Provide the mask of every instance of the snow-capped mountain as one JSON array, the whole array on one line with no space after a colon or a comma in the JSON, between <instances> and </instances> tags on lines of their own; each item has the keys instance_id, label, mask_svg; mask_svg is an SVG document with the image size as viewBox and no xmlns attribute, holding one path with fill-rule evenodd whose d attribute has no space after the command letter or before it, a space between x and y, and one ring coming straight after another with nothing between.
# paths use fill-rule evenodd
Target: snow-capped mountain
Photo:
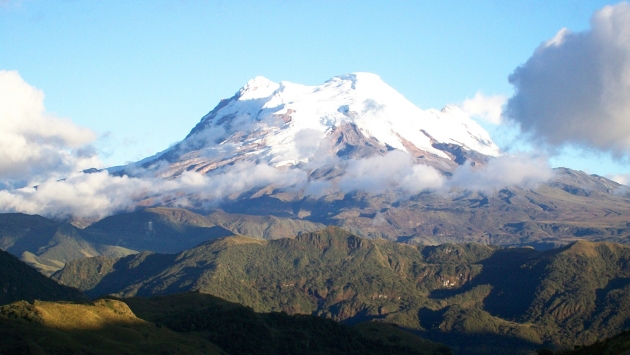
<instances>
[{"instance_id":1,"label":"snow-capped mountain","mask_svg":"<svg viewBox=\"0 0 630 355\"><path fill-rule=\"evenodd\" d=\"M263 77L253 78L231 98L223 100L203 118L184 140L161 153L139 163L146 168L153 167L161 177L173 177L192 170L205 174L235 161L247 160L275 167L307 166L317 168L335 159L363 158L396 150L407 152L419 163L430 165L442 172L449 171L466 160L479 161L485 157L498 155L499 149L492 141L487 132L457 107L447 107L440 111L432 109L425 111L415 106L373 73L355 73L335 77L318 86L308 86L286 82L274 83Z\"/></svg>"},{"instance_id":2,"label":"snow-capped mountain","mask_svg":"<svg viewBox=\"0 0 630 355\"><path fill-rule=\"evenodd\" d=\"M108 215L155 206L180 207L214 215L212 223L236 233L268 238L292 235L294 231L311 231L312 223L339 226L364 237L388 239L411 243L475 242L508 245L537 245L543 248L584 238L614 241L627 240L630 201L626 188L605 178L567 169L551 169L546 159L535 156L501 154L486 132L457 107L448 107L442 110L420 110L374 74L357 73L333 78L318 86L306 86L284 82L274 83L261 77L251 80L232 97L222 101L200 121L181 142L154 156L126 166L82 174L22 192L14 199L59 215L59 206L74 215L87 217ZM201 223L202 218L172 210L167 212L175 221ZM50 203L38 203L58 191L70 194ZM143 219L141 223L149 223L143 231L153 231L151 221ZM77 205L67 205L65 201L78 201Z\"/></svg>"}]
</instances>

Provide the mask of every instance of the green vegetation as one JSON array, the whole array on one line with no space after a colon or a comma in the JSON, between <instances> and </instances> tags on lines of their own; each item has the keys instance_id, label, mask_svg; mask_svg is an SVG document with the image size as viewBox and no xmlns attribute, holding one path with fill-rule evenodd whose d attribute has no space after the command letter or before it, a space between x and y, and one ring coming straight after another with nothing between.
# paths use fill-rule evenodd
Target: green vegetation
<instances>
[{"instance_id":1,"label":"green vegetation","mask_svg":"<svg viewBox=\"0 0 630 355\"><path fill-rule=\"evenodd\" d=\"M352 325L371 320L393 323L433 340L448 344L461 354L489 354L510 348L513 354L526 353L545 346L558 347L589 344L624 330L630 319L630 248L618 244L578 242L563 248L541 252L528 248L502 248L475 244L428 246L413 246L379 240L363 239L340 229L332 227L315 233L305 233L293 238L267 241L240 236L217 239L178 254L170 255L143 253L114 260L106 258L90 258L71 262L53 277L64 284L79 287L92 297L111 293L119 297L164 295L190 291L198 291L250 307L257 312L280 312L321 316Z\"/></svg>"},{"instance_id":2,"label":"green vegetation","mask_svg":"<svg viewBox=\"0 0 630 355\"><path fill-rule=\"evenodd\" d=\"M89 297L111 294L121 297L164 295L197 291L244 305L259 313L319 316L352 325L372 320L396 324L429 339L448 344L461 354L486 354L499 351L507 346L516 354L546 347L554 349L592 344L625 330L630 323L630 248L617 244L580 241L558 249L539 251L528 248L505 248L476 244L445 244L437 246L414 246L379 240L367 240L337 228L329 228L318 232L301 234L294 238L266 240L237 236L215 238L178 254L161 254L147 252L115 258L100 256L83 259L67 260L65 268L53 277L61 283L84 290ZM102 245L96 238L115 234L95 228L82 230L35 216L15 215L10 218L3 215L6 220L0 226L2 244L14 251L25 249L23 254L41 264L52 263L50 270L60 266L46 256L65 257L73 253L55 254L67 246L77 246L72 236L77 234L93 245ZM0 275L2 304L20 300L79 300L83 297L78 291L58 286L27 267L20 277ZM164 217L152 226L158 230L169 223L174 234L161 233L169 238L194 234L192 224L215 226L204 217L171 209L157 209L151 213ZM7 258L0 253L0 271L23 266L14 258ZM29 252L39 243L49 243L49 249L38 247L37 254Z\"/></svg>"},{"instance_id":3,"label":"green vegetation","mask_svg":"<svg viewBox=\"0 0 630 355\"><path fill-rule=\"evenodd\" d=\"M130 311L126 304L113 300L98 300L91 304L76 304L52 302L35 302L31 304L23 301L0 307L0 354L97 354L101 355L138 354L204 354L219 355L225 353L212 343L195 334L181 334L138 318Z\"/></svg>"},{"instance_id":4,"label":"green vegetation","mask_svg":"<svg viewBox=\"0 0 630 355\"><path fill-rule=\"evenodd\" d=\"M18 213L10 213L8 214L0 214L0 249L7 251L20 258L46 275L50 275L63 267L66 262L77 259L95 256L121 257L135 253L135 251L118 246L101 244L90 240L83 231L67 223L56 222L37 215L29 215Z\"/></svg>"},{"instance_id":5,"label":"green vegetation","mask_svg":"<svg viewBox=\"0 0 630 355\"><path fill-rule=\"evenodd\" d=\"M255 313L252 309L208 295L197 293L188 293L162 297L122 299L138 316L181 332L202 334L229 354L284 354L288 355L327 354L406 354L410 355L433 354L453 354L447 347L420 338L412 334L396 328L386 329L387 325L373 325L377 332L354 329L328 319L305 315L289 315L283 312Z\"/></svg>"},{"instance_id":6,"label":"green vegetation","mask_svg":"<svg viewBox=\"0 0 630 355\"><path fill-rule=\"evenodd\" d=\"M36 301L32 303L22 301L0 307L0 354L206 354L271 355L276 354L293 355L355 354L368 355L448 355L453 353L448 347L425 340L397 328L383 324L364 325L361 329L355 329L330 320L312 316L277 313L258 314L249 308L196 292L148 299L136 298L120 300L100 299L90 303L80 304Z\"/></svg>"},{"instance_id":7,"label":"green vegetation","mask_svg":"<svg viewBox=\"0 0 630 355\"><path fill-rule=\"evenodd\" d=\"M236 234L245 234L263 239L270 239L293 236L300 233L323 229L323 225L311 222L286 218L240 215L215 212L205 216L182 209L172 208L149 208L141 211L120 214L106 218L81 229L70 224L51 220L40 216L17 213L0 214L0 249L10 252L48 276L64 267L66 262L87 257L103 256L116 258L133 254L139 251L150 251L162 253L176 253L196 246L209 240Z\"/></svg>"},{"instance_id":8,"label":"green vegetation","mask_svg":"<svg viewBox=\"0 0 630 355\"><path fill-rule=\"evenodd\" d=\"M33 301L40 300L88 301L80 290L60 285L56 282L38 272L34 269L25 264L9 253L0 250L0 305L7 304L21 300Z\"/></svg>"},{"instance_id":9,"label":"green vegetation","mask_svg":"<svg viewBox=\"0 0 630 355\"><path fill-rule=\"evenodd\" d=\"M571 350L563 350L556 352L548 351L544 354L543 351L538 352L542 355L591 355L595 354L600 355L620 355L627 354L630 350L630 331L624 331L624 332L587 346L576 346Z\"/></svg>"}]
</instances>

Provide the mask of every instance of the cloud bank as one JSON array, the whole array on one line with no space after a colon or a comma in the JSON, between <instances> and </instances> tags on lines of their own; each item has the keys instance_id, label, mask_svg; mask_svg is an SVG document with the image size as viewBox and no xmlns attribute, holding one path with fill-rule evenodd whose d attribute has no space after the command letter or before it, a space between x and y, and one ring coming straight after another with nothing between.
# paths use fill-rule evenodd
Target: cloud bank
<instances>
[{"instance_id":1,"label":"cloud bank","mask_svg":"<svg viewBox=\"0 0 630 355\"><path fill-rule=\"evenodd\" d=\"M63 180L50 179L34 187L0 191L0 212L20 212L62 219L72 217L102 218L120 212L131 211L140 206L167 205L177 207L211 208L247 192L251 193L268 186L278 189L304 191L307 196L315 199L336 191L347 193L360 190L372 195L395 192L402 200L427 190L446 195L453 188L491 193L505 187L517 185L533 186L550 178L553 174L544 159L532 159L526 156L504 156L491 160L486 167L476 168L466 165L456 170L451 178L447 178L432 167L416 164L408 153L400 151L390 151L386 155L337 162L346 172L338 182L309 179L306 171L296 168L276 168L266 164L243 161L206 174L189 171L174 179L168 180L146 173L139 177L119 176L112 175L105 171L94 173L77 173Z\"/></svg>"},{"instance_id":2,"label":"cloud bank","mask_svg":"<svg viewBox=\"0 0 630 355\"><path fill-rule=\"evenodd\" d=\"M16 71L2 71L0 73L0 142L0 188L12 187L29 184L36 184L50 177L62 177L73 172L101 165L90 143L97 137L91 130L77 126L69 120L56 117L46 112L43 104L44 94L24 81Z\"/></svg>"},{"instance_id":3,"label":"cloud bank","mask_svg":"<svg viewBox=\"0 0 630 355\"><path fill-rule=\"evenodd\" d=\"M94 173L78 173L62 180L49 179L36 187L32 187L9 190L0 190L0 212L18 212L43 215L49 217L63 219L71 216L78 217L101 218L120 212L130 211L140 206L166 205L180 207L205 207L213 207L228 197L246 192L258 187L271 185L287 188L297 185L306 179L306 174L297 168L289 171L274 168L264 164L255 164L248 162L242 162L208 176L195 172L186 172L176 179L168 180L157 177L142 177L114 176L105 171Z\"/></svg>"},{"instance_id":4,"label":"cloud bank","mask_svg":"<svg viewBox=\"0 0 630 355\"><path fill-rule=\"evenodd\" d=\"M591 29L585 32L573 33L565 29L559 31L555 37L541 45L526 63L515 70L509 77L509 82L515 87L515 94L508 100L506 116L520 125L522 131L529 134L538 143L554 148L570 145L610 152L617 158L628 159L630 146L630 4L625 2L614 6L607 6L596 12L591 19Z\"/></svg>"}]
</instances>

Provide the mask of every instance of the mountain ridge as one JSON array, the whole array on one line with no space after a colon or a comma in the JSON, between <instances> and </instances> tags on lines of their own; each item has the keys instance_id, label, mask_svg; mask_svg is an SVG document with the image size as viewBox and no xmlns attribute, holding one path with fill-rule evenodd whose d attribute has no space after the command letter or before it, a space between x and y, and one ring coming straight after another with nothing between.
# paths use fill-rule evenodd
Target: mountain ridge
<instances>
[{"instance_id":1,"label":"mountain ridge","mask_svg":"<svg viewBox=\"0 0 630 355\"><path fill-rule=\"evenodd\" d=\"M511 248L474 244L446 244L435 246L413 246L382 240L364 239L338 228L332 227L318 232L301 234L295 238L262 241L241 236L217 239L175 255L144 253L115 260L105 258L75 260L52 277L63 283L79 287L92 297L108 293L121 297L164 295L189 291L207 293L251 307L258 312L282 311L292 314L313 314L352 324L373 320L389 322L417 331L424 337L449 345L462 354L491 354L495 337L502 337L517 350L526 353L547 344L562 346L591 343L620 332L630 320L630 301L627 290L630 285L630 247L617 244L579 241L564 247L543 251L526 248Z\"/></svg>"},{"instance_id":2,"label":"mountain ridge","mask_svg":"<svg viewBox=\"0 0 630 355\"><path fill-rule=\"evenodd\" d=\"M319 86L308 86L286 82L274 83L262 77L253 78L231 98L223 100L200 121L181 142L151 158L144 159L136 165L156 172L162 177L174 177L191 170L206 173L247 157L276 167L306 164L321 166L322 155L332 155L343 158L345 150L335 147L335 132L350 131L358 138L351 147L363 146L369 148L361 157L396 149L409 153L416 159L432 158L433 164L441 170L451 169L463 161L454 158L449 145L456 145L468 151L477 151L483 155L497 156L499 150L484 130L457 107L447 107L441 111L419 109L374 74L368 73L355 73L334 77ZM169 162L171 166L165 170L160 161ZM133 175L135 170L127 168L125 172ZM436 164L435 158L443 163Z\"/></svg>"}]
</instances>

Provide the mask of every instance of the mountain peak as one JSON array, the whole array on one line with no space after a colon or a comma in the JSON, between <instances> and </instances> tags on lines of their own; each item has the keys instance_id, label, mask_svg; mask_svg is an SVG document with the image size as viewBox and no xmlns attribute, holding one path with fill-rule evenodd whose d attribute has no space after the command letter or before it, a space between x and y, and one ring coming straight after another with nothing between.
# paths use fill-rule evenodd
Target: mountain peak
<instances>
[{"instance_id":1,"label":"mountain peak","mask_svg":"<svg viewBox=\"0 0 630 355\"><path fill-rule=\"evenodd\" d=\"M385 84L380 77L376 74L371 73L367 72L357 72L353 73L336 76L328 81L348 81L355 85L360 82L360 83L365 84L371 85L376 84L381 84L379 85Z\"/></svg>"},{"instance_id":2,"label":"mountain peak","mask_svg":"<svg viewBox=\"0 0 630 355\"><path fill-rule=\"evenodd\" d=\"M373 155L382 155L391 150L401 150L420 162L442 160L437 166L455 166L466 160L455 157L468 151L493 156L498 155L499 149L492 141L488 133L461 110L421 110L374 73L357 72L333 77L321 85L309 86L285 82L275 83L261 76L249 80L232 99L221 101L193 130L185 139L162 156L177 167L170 175L177 175L190 166L201 166L200 172L206 172L229 162L245 160L265 163L275 167L327 161L332 159L366 158ZM455 154L446 150L457 146L461 147L461 153Z\"/></svg>"},{"instance_id":3,"label":"mountain peak","mask_svg":"<svg viewBox=\"0 0 630 355\"><path fill-rule=\"evenodd\" d=\"M239 100L246 100L259 99L271 96L280 86L278 83L275 83L266 78L262 76L257 76L247 82L245 86L240 89L238 94Z\"/></svg>"}]
</instances>

